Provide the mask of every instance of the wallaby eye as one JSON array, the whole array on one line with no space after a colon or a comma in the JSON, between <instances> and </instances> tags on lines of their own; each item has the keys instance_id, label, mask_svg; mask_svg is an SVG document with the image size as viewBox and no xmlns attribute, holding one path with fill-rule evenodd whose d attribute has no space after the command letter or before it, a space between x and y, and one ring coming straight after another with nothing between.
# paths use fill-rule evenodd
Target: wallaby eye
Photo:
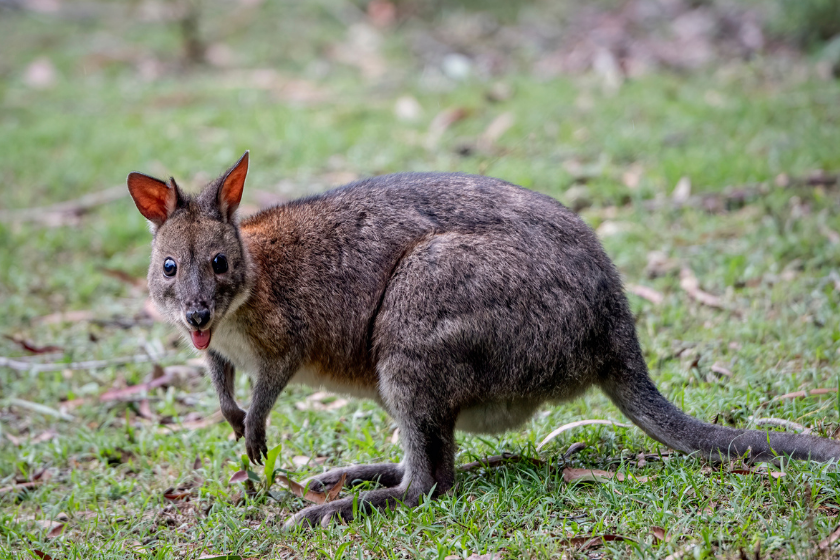
<instances>
[{"instance_id":1,"label":"wallaby eye","mask_svg":"<svg viewBox=\"0 0 840 560\"><path fill-rule=\"evenodd\" d=\"M216 274L222 274L228 270L228 265L226 257L222 254L217 254L212 261L212 265L213 269Z\"/></svg>"},{"instance_id":2,"label":"wallaby eye","mask_svg":"<svg viewBox=\"0 0 840 560\"><path fill-rule=\"evenodd\" d=\"M175 275L177 268L175 261L171 258L166 258L163 265L164 276L171 277Z\"/></svg>"}]
</instances>

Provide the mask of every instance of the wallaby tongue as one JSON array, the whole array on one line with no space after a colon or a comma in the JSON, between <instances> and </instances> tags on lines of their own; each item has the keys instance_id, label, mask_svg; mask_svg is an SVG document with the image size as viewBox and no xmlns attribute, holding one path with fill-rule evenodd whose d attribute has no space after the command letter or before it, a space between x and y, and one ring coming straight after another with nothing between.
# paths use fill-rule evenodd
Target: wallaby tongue
<instances>
[{"instance_id":1,"label":"wallaby tongue","mask_svg":"<svg viewBox=\"0 0 840 560\"><path fill-rule=\"evenodd\" d=\"M191 331L191 335L192 341L194 345L197 349L202 350L206 349L209 345L211 337L211 333L209 329L205 331Z\"/></svg>"}]
</instances>

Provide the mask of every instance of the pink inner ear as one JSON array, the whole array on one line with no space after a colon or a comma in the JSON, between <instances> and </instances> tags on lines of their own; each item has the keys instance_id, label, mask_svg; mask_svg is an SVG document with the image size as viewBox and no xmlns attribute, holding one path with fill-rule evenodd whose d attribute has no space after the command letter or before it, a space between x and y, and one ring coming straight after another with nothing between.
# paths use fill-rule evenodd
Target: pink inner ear
<instances>
[{"instance_id":1,"label":"pink inner ear","mask_svg":"<svg viewBox=\"0 0 840 560\"><path fill-rule=\"evenodd\" d=\"M249 152L246 151L242 157L226 176L223 185L219 194L219 200L222 213L229 219L238 207L240 203L248 170L249 156Z\"/></svg>"},{"instance_id":2,"label":"pink inner ear","mask_svg":"<svg viewBox=\"0 0 840 560\"><path fill-rule=\"evenodd\" d=\"M166 220L175 207L177 194L174 189L170 189L165 183L149 176L134 172L128 175L127 183L129 191L140 213L149 220L159 226Z\"/></svg>"}]
</instances>

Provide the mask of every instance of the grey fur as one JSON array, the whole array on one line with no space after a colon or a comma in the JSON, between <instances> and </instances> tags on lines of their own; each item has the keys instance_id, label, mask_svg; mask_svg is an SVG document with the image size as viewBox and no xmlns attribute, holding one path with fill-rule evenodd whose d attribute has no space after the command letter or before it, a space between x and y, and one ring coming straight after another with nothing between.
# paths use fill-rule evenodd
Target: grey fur
<instances>
[{"instance_id":1,"label":"grey fur","mask_svg":"<svg viewBox=\"0 0 840 560\"><path fill-rule=\"evenodd\" d=\"M809 436L732 429L703 423L682 413L659 393L649 378L619 276L591 229L574 213L549 197L488 177L441 173L416 173L375 177L264 211L238 224L223 217L216 206L222 178L209 185L196 199L179 194L178 207L156 231L148 280L154 300L173 322L188 331L183 312L196 301L212 309L209 367L224 414L238 436L244 436L249 457L256 463L266 451L265 421L280 391L292 380L371 397L388 411L399 426L405 457L403 463L346 467L317 477L315 485L332 485L345 473L348 480L378 480L386 487L363 494L361 509L417 504L423 494L439 495L454 486L455 427L494 433L519 426L544 402L556 403L579 396L592 385L600 386L623 412L655 440L676 449L714 459L749 454L756 460L782 455L821 461L840 459L840 443ZM334 516L352 518L351 498L302 509L287 525L326 523ZM254 379L252 405L246 414L233 401L233 366L246 370ZM232 264L229 275L220 279L205 263L222 250ZM175 280L162 277L162 260L175 253L184 261Z\"/></svg>"}]
</instances>

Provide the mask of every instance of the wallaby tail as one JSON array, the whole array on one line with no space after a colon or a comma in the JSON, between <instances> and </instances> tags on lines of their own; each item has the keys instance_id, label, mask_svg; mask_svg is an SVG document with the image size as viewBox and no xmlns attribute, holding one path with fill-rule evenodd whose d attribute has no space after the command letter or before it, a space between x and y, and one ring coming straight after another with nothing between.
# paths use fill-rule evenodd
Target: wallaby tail
<instances>
[{"instance_id":1,"label":"wallaby tail","mask_svg":"<svg viewBox=\"0 0 840 560\"><path fill-rule=\"evenodd\" d=\"M807 435L728 428L703 422L684 413L664 397L649 378L643 358L639 355L630 367L614 372L600 383L602 388L617 407L630 419L652 438L678 451L697 454L713 461L749 456L753 462L770 461L779 456L823 462L840 459L840 442L829 439Z\"/></svg>"}]
</instances>

